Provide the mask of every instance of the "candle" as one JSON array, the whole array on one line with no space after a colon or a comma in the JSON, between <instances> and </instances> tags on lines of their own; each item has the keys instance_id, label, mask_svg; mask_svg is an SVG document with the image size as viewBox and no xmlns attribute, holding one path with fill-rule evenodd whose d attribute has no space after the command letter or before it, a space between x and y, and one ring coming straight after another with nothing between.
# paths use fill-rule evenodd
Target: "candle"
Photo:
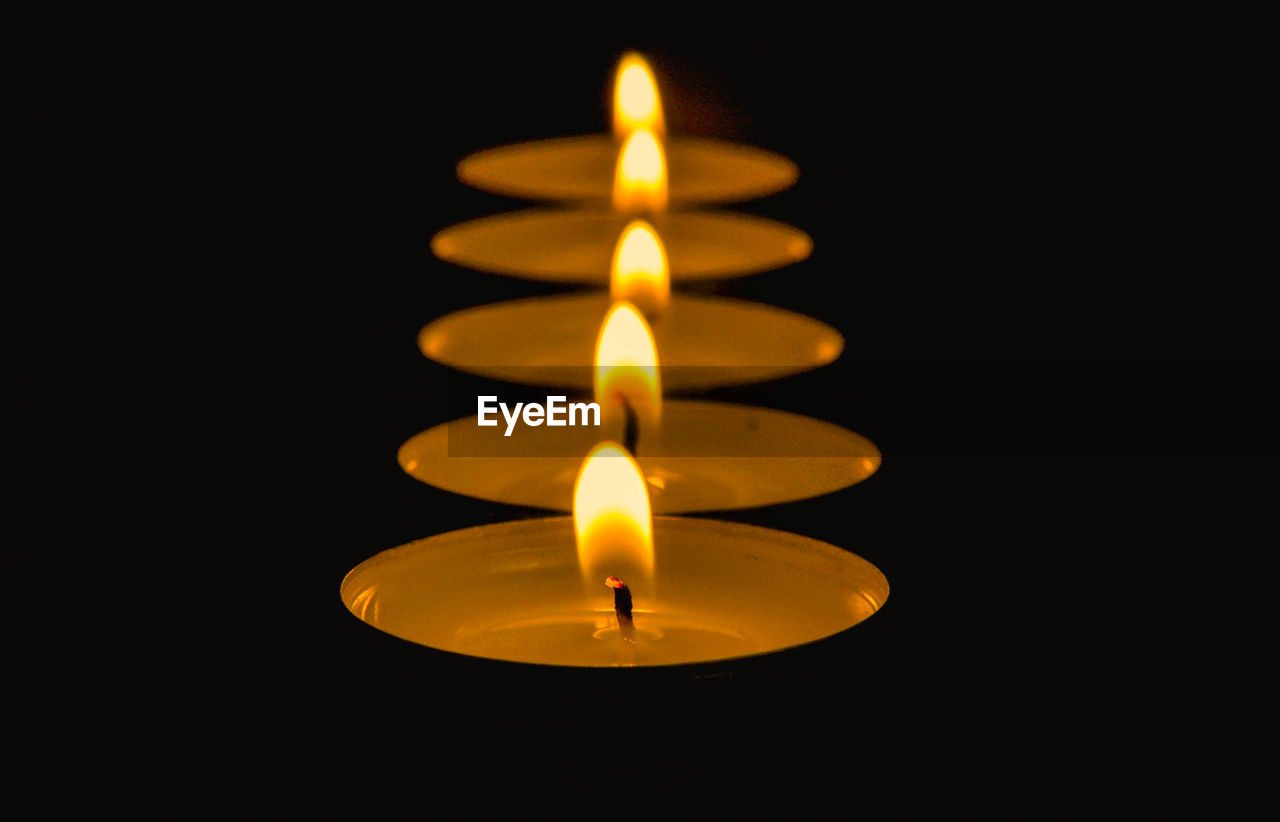
<instances>
[{"instance_id":1,"label":"candle","mask_svg":"<svg viewBox=\"0 0 1280 822\"><path fill-rule=\"evenodd\" d=\"M659 94L651 71L644 59L633 53L623 57L616 74L613 113L613 134L541 140L482 151L466 158L458 165L458 178L469 185L502 194L536 200L608 202L612 197L619 146L639 130L646 129L662 140L670 175L669 196L672 203L683 204L739 201L769 194L790 186L798 176L796 166L785 158L760 149L712 139L666 135Z\"/></svg>"},{"instance_id":2,"label":"candle","mask_svg":"<svg viewBox=\"0 0 1280 822\"><path fill-rule=\"evenodd\" d=\"M552 208L534 208L461 223L437 233L431 241L431 251L442 260L478 270L537 280L603 285L609 282L610 263L620 235L636 217L632 214L603 210ZM779 268L803 260L812 252L812 240L803 232L773 220L728 212L663 212L645 216L663 239L669 263L669 275L675 280L722 279Z\"/></svg>"},{"instance_id":3,"label":"candle","mask_svg":"<svg viewBox=\"0 0 1280 822\"><path fill-rule=\"evenodd\" d=\"M637 472L628 485L623 468L635 464L615 446L604 443L594 458L614 463L604 470L615 482L585 484L601 491L595 500L575 500L575 518L555 517L482 526L431 537L382 552L354 568L341 583L342 600L356 617L380 630L409 641L458 654L527 663L600 667L675 665L755 655L819 640L857 625L882 607L890 591L884 576L868 561L827 543L770 529L721 521L650 516L635 490L646 487ZM634 644L623 641L606 576L622 577L633 588ZM628 567L633 577L611 570L601 574L610 562ZM627 558L624 546L639 542L640 552ZM606 524L598 525L587 514L602 514ZM601 554L590 553L600 543L608 548Z\"/></svg>"},{"instance_id":4,"label":"candle","mask_svg":"<svg viewBox=\"0 0 1280 822\"><path fill-rule=\"evenodd\" d=\"M881 465L881 454L871 441L840 426L786 411L718 402L664 399L660 427L641 429L636 457L648 485L654 511L667 514L749 508L809 498L849 487L870 477ZM601 437L622 438L622 422L606 427L520 427L508 438L501 427L478 427L475 416L466 416L431 428L410 438L399 448L398 463L409 476L444 490L492 501L560 511L570 511L574 479L582 458Z\"/></svg>"},{"instance_id":5,"label":"candle","mask_svg":"<svg viewBox=\"0 0 1280 822\"><path fill-rule=\"evenodd\" d=\"M851 553L822 542L771 529L713 520L655 517L654 530L661 586L657 601L647 606L637 601L634 617L639 648L632 660L619 645L612 597L584 598L573 552L573 525L569 516L481 526L423 539L381 553L351 570L342 584L341 597L354 615L377 629L418 644L465 655L528 663L586 666L669 665L761 654L815 641L853 627L880 609L888 594L888 582L872 564Z\"/></svg>"},{"instance_id":6,"label":"candle","mask_svg":"<svg viewBox=\"0 0 1280 822\"><path fill-rule=\"evenodd\" d=\"M648 667L737 659L810 643L854 627L880 609L889 594L888 582L871 562L827 543L752 525L652 515L654 511L689 511L768 504L845 487L875 472L881 457L871 442L836 426L785 412L716 403L663 400L662 390L760 381L825 364L839 355L844 341L834 329L808 317L744 301L670 294L670 278L721 277L778 267L807 256L812 245L803 233L770 221L735 214L667 212L668 203L750 196L790 184L796 173L787 161L745 149L717 148L700 157L696 144L667 140L657 87L642 60L628 59L618 68L613 136L503 148L466 159L458 170L463 180L508 193L591 201L592 208L530 210L455 226L435 236L431 248L446 260L490 271L569 282L608 283L609 292L526 299L468 309L439 318L420 331L419 347L431 359L471 373L519 383L593 389L604 428L550 427L551 411L525 412L520 437L507 430L468 418L427 430L401 447L401 465L419 479L472 496L571 510L574 515L484 526L432 537L385 551L350 570L340 589L346 606L361 620L395 637L457 654L549 666ZM609 440L620 428L625 446Z\"/></svg>"},{"instance_id":7,"label":"candle","mask_svg":"<svg viewBox=\"0 0 1280 822\"><path fill-rule=\"evenodd\" d=\"M619 143L607 135L547 139L486 150L463 159L457 169L459 180L474 187L523 199L607 203L611 198ZM799 175L793 162L766 150L708 138L677 136L664 140L666 159L670 174L669 199L679 205L736 202L761 197L790 187Z\"/></svg>"},{"instance_id":8,"label":"candle","mask_svg":"<svg viewBox=\"0 0 1280 822\"><path fill-rule=\"evenodd\" d=\"M421 351L432 360L471 373L514 383L587 389L593 385L593 346L613 299L606 292L530 298L464 309L432 321L418 334ZM668 305L651 327L662 357L662 380L668 390L743 384L805 371L832 362L843 349L843 338L836 330L819 321L775 307L728 298L672 295Z\"/></svg>"}]
</instances>

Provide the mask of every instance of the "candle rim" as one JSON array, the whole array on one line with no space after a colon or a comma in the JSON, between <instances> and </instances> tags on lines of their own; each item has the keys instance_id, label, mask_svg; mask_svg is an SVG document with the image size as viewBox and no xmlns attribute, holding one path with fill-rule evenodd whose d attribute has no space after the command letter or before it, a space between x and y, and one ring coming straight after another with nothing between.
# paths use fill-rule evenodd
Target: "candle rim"
<instances>
[{"instance_id":1,"label":"candle rim","mask_svg":"<svg viewBox=\"0 0 1280 822\"><path fill-rule=\"evenodd\" d=\"M661 540L663 531L672 526L710 534L728 532L777 539L789 548L812 549L856 566L875 580L882 595L869 614L837 631L788 645L719 658L631 666L619 665L584 665L549 662L533 662L478 655L421 643L378 628L351 611L347 590L362 573L442 540L458 541L499 531L514 531L516 537L553 526L562 527L571 541L573 525L571 516L561 515L512 520L471 526L426 537L384 550L360 562L344 576L339 591L345 608L369 628L395 640L449 656L484 663L495 663L549 669L658 671L734 664L776 654L784 654L838 640L883 611L890 598L890 586L887 578L877 565L859 554L817 538L763 526L710 518L657 515L653 516L655 539Z\"/></svg>"}]
</instances>

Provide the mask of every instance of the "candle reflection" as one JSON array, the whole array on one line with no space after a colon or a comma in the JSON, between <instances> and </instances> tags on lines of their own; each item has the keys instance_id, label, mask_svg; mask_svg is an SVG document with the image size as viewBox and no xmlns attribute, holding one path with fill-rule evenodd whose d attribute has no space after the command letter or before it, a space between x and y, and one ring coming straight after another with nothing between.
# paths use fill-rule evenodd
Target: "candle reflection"
<instances>
[{"instance_id":1,"label":"candle reflection","mask_svg":"<svg viewBox=\"0 0 1280 822\"><path fill-rule=\"evenodd\" d=\"M619 145L643 130L655 144L660 141L674 172L672 199L682 203L735 201L761 196L789 187L796 180L797 168L787 159L756 148L709 139L666 134L661 100L654 75L645 60L635 52L624 55L615 74L611 135L555 138L492 149L466 157L458 166L458 177L469 185L509 195L543 200L608 201L614 184Z\"/></svg>"}]
</instances>

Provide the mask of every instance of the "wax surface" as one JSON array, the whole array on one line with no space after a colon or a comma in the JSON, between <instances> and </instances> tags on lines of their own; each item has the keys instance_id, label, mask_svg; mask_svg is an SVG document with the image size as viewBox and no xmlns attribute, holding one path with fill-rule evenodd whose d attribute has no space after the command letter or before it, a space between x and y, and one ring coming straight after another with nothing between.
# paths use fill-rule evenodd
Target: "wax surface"
<instances>
[{"instance_id":1,"label":"wax surface","mask_svg":"<svg viewBox=\"0 0 1280 822\"><path fill-rule=\"evenodd\" d=\"M744 384L809 370L833 361L843 349L843 337L830 326L799 314L761 304L725 298L709 298L673 295L669 306L651 325L659 357L664 390ZM430 359L470 373L522 384L587 388L593 385L595 342L611 302L607 293L528 298L476 307L449 314L427 325L419 335L419 347Z\"/></svg>"},{"instance_id":2,"label":"wax surface","mask_svg":"<svg viewBox=\"0 0 1280 822\"><path fill-rule=\"evenodd\" d=\"M808 498L847 487L868 478L880 466L881 454L869 440L841 427L789 412L717 402L666 400L658 429L640 431L636 457L646 478L651 506L657 514L748 508ZM418 480L449 491L495 501L562 511L571 511L574 483L585 455L603 439L621 440L620 426L539 427L517 426L508 437L502 427L478 427L474 414L419 433L402 445L398 457L401 468Z\"/></svg>"},{"instance_id":3,"label":"wax surface","mask_svg":"<svg viewBox=\"0 0 1280 822\"><path fill-rule=\"evenodd\" d=\"M477 188L528 199L561 201L604 200L611 199L620 145L611 135L595 135L534 141L486 150L465 158L458 166L458 179ZM786 158L758 148L711 139L675 136L664 141L667 166L669 196L674 203L702 203L743 201L778 191L793 185L798 173L796 165Z\"/></svg>"},{"instance_id":4,"label":"wax surface","mask_svg":"<svg viewBox=\"0 0 1280 822\"><path fill-rule=\"evenodd\" d=\"M430 244L434 254L444 260L479 270L539 280L607 285L618 237L633 218L607 210L536 208L479 219L449 227L436 235ZM805 233L777 221L728 212L676 212L648 215L665 248L672 280L725 278L779 268L806 258L812 251L812 241Z\"/></svg>"},{"instance_id":5,"label":"wax surface","mask_svg":"<svg viewBox=\"0 0 1280 822\"><path fill-rule=\"evenodd\" d=\"M765 653L821 639L857 625L877 611L889 596L888 582L875 566L854 554L822 542L771 529L712 520L654 517L655 585L635 592L636 645L621 642L613 616L611 591L601 581L585 582L578 568L571 517L558 517L497 524L447 533L382 552L354 568L342 582L341 597L353 614L372 626L408 641L456 653L526 663L600 667L673 665Z\"/></svg>"}]
</instances>

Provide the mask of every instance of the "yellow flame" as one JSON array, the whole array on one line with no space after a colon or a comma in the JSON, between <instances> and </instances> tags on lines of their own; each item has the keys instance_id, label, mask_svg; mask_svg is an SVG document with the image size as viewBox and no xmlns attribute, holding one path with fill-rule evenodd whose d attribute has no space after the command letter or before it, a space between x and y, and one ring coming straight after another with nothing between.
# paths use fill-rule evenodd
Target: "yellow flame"
<instances>
[{"instance_id":1,"label":"yellow flame","mask_svg":"<svg viewBox=\"0 0 1280 822\"><path fill-rule=\"evenodd\" d=\"M652 535L652 516L646 484L638 464L622 446L606 441L596 446L585 459L579 471L574 488L573 516L579 561L584 581L590 585L590 590L597 590L601 579L607 576L617 576L627 580L633 590L639 582L641 591L651 587L655 565Z\"/></svg>"},{"instance_id":2,"label":"yellow flame","mask_svg":"<svg viewBox=\"0 0 1280 822\"><path fill-rule=\"evenodd\" d=\"M665 308L669 300L670 285L666 252L656 232L645 220L634 220L623 230L614 253L611 274L611 295L614 301L626 300L634 304L647 316L652 318Z\"/></svg>"},{"instance_id":3,"label":"yellow flame","mask_svg":"<svg viewBox=\"0 0 1280 822\"><path fill-rule=\"evenodd\" d=\"M652 427L659 422L661 414L661 390L656 344L649 326L635 306L625 300L614 303L606 316L597 340L595 356L595 399L602 409L603 422L610 424L622 418L623 410L620 399L625 399L642 423Z\"/></svg>"},{"instance_id":4,"label":"yellow flame","mask_svg":"<svg viewBox=\"0 0 1280 822\"><path fill-rule=\"evenodd\" d=\"M618 66L615 83L613 118L614 135L619 139L624 139L637 129L646 128L660 135L664 133L664 121L660 99L655 80L648 64L638 53L630 52L623 57Z\"/></svg>"},{"instance_id":5,"label":"yellow flame","mask_svg":"<svg viewBox=\"0 0 1280 822\"><path fill-rule=\"evenodd\" d=\"M625 212L663 211L667 206L668 194L665 157L661 143L650 129L638 129L627 138L620 152L616 168L613 192L613 203L616 209Z\"/></svg>"}]
</instances>

